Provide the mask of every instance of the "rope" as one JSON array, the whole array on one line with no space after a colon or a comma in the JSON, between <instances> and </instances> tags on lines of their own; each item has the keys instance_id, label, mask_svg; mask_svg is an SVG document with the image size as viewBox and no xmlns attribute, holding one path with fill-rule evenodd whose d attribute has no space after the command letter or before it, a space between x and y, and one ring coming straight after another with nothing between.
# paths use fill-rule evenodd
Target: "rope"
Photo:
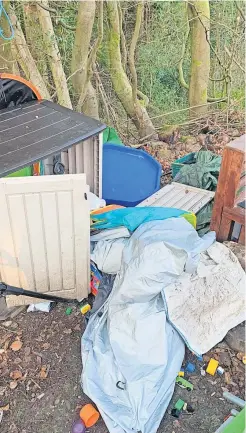
<instances>
[{"instance_id":1,"label":"rope","mask_svg":"<svg viewBox=\"0 0 246 433\"><path fill-rule=\"evenodd\" d=\"M9 25L11 31L11 35L9 37L5 36L4 37L4 32L0 24L0 36L3 40L7 41L11 41L14 37L14 29L9 17L3 5L3 4L2 0L0 0L0 21L1 19L1 18L5 17Z\"/></svg>"}]
</instances>

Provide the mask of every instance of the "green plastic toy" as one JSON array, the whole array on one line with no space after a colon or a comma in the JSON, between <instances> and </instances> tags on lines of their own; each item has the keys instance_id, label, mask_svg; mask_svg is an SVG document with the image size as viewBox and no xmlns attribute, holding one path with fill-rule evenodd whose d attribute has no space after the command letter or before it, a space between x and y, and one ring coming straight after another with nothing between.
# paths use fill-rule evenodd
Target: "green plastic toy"
<instances>
[{"instance_id":1,"label":"green plastic toy","mask_svg":"<svg viewBox=\"0 0 246 433\"><path fill-rule=\"evenodd\" d=\"M241 410L239 414L222 430L222 433L244 433L245 431L245 408L242 410Z\"/></svg>"},{"instance_id":2,"label":"green plastic toy","mask_svg":"<svg viewBox=\"0 0 246 433\"><path fill-rule=\"evenodd\" d=\"M192 384L183 378L181 377L177 377L176 379L176 383L182 388L184 388L188 390L188 391L192 391L194 387L193 388L193 384Z\"/></svg>"},{"instance_id":3,"label":"green plastic toy","mask_svg":"<svg viewBox=\"0 0 246 433\"><path fill-rule=\"evenodd\" d=\"M176 409L180 411L182 410L185 403L182 399L179 399L176 403L174 407Z\"/></svg>"}]
</instances>

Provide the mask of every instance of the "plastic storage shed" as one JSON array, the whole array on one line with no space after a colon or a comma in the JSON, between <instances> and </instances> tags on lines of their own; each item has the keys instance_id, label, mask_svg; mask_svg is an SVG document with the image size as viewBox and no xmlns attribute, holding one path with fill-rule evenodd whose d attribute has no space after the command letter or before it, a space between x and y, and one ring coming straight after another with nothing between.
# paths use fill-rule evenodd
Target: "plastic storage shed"
<instances>
[{"instance_id":1,"label":"plastic storage shed","mask_svg":"<svg viewBox=\"0 0 246 433\"><path fill-rule=\"evenodd\" d=\"M107 204L119 204L128 207L133 207L137 205L142 201L160 189L161 165L157 161L144 151L106 143L103 148L103 192L102 196L106 200Z\"/></svg>"},{"instance_id":2,"label":"plastic storage shed","mask_svg":"<svg viewBox=\"0 0 246 433\"><path fill-rule=\"evenodd\" d=\"M102 132L107 126L96 120L46 100L33 100L16 106L12 104L7 108L0 110L0 178L43 159L44 165L44 174L54 174L54 156L64 169L63 172L68 174L85 173L90 190L101 198L102 192Z\"/></svg>"}]
</instances>

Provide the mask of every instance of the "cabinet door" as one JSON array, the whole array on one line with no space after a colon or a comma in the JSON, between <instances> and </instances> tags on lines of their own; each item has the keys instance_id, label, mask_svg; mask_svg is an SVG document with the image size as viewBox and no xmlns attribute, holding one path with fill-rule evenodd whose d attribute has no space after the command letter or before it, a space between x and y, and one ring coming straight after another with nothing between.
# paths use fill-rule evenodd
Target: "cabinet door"
<instances>
[{"instance_id":1,"label":"cabinet door","mask_svg":"<svg viewBox=\"0 0 246 433\"><path fill-rule=\"evenodd\" d=\"M19 178L8 178L0 179L0 278L5 283L29 290L68 298L80 300L88 296L90 282L90 255L89 243L90 229L89 208L86 194L88 190L85 174L33 177ZM43 301L21 296L7 296L7 306L14 306Z\"/></svg>"}]
</instances>

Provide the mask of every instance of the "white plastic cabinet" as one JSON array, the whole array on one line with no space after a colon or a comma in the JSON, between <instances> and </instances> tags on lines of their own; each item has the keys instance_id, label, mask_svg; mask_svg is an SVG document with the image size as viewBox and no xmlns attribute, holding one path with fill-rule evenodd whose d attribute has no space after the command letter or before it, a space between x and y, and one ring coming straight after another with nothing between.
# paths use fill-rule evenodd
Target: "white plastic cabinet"
<instances>
[{"instance_id":1,"label":"white plastic cabinet","mask_svg":"<svg viewBox=\"0 0 246 433\"><path fill-rule=\"evenodd\" d=\"M86 178L85 174L70 175L17 178L6 178L0 179L0 279L6 283L29 290L70 298L82 299L88 296L90 282L90 255L89 242L90 230L89 207L86 194L89 189L86 183ZM21 296L7 296L7 306L13 306L27 304L41 301Z\"/></svg>"}]
</instances>

